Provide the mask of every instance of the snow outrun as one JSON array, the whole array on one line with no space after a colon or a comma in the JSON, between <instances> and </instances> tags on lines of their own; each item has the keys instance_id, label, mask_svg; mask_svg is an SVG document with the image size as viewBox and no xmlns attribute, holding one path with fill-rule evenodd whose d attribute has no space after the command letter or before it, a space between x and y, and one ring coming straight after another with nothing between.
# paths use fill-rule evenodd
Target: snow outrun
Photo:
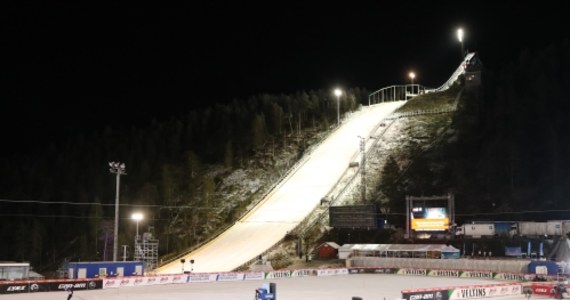
<instances>
[{"instance_id":1,"label":"snow outrun","mask_svg":"<svg viewBox=\"0 0 570 300\"><path fill-rule=\"evenodd\" d=\"M373 274L351 275L323 277L307 277L285 278L266 280L178 284L128 287L113 289L82 291L75 291L72 300L178 300L182 299L205 300L250 300L254 298L255 289L261 287L262 284L272 282L276 283L276 290L277 300L299 300L303 299L322 300L349 300L353 297L360 297L364 300L390 300L401 299L401 290L409 289L476 285L479 284L497 284L502 282L494 280L459 278L451 278ZM65 299L67 295L63 292L47 292L43 293L31 293L0 296L1 300L26 300L30 299L55 300ZM527 299L523 294L514 296L486 298L481 299ZM546 298L533 295L531 299Z\"/></svg>"},{"instance_id":2,"label":"snow outrun","mask_svg":"<svg viewBox=\"0 0 570 300\"><path fill-rule=\"evenodd\" d=\"M311 152L303 157L299 166L243 218L219 236L196 250L181 257L157 269L158 274L175 274L181 272L181 265L179 260L183 258L187 261L194 260L193 272L224 272L233 270L256 257L280 241L287 233L293 229L319 205L321 200L339 180L349 165L359 153L359 136L368 137L392 112L405 103L405 101L395 101L364 107L343 122L341 126Z\"/></svg>"}]
</instances>

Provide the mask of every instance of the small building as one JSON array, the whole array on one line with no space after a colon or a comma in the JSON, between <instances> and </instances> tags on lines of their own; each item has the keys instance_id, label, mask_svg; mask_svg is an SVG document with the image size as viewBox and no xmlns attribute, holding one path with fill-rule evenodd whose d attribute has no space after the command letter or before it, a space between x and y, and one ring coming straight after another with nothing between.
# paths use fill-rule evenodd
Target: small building
<instances>
[{"instance_id":1,"label":"small building","mask_svg":"<svg viewBox=\"0 0 570 300\"><path fill-rule=\"evenodd\" d=\"M333 259L338 257L338 250L340 247L339 245L333 242L325 242L318 246L317 246L315 250L317 258L322 259Z\"/></svg>"},{"instance_id":2,"label":"small building","mask_svg":"<svg viewBox=\"0 0 570 300\"><path fill-rule=\"evenodd\" d=\"M68 262L66 266L67 274L67 278L73 279L107 277L139 276L144 275L144 262L140 261L118 261L116 262L102 261L100 262Z\"/></svg>"},{"instance_id":3,"label":"small building","mask_svg":"<svg viewBox=\"0 0 570 300\"><path fill-rule=\"evenodd\" d=\"M15 262L0 262L0 280L24 280L29 279L30 268L30 264L26 262L21 263Z\"/></svg>"},{"instance_id":4,"label":"small building","mask_svg":"<svg viewBox=\"0 0 570 300\"><path fill-rule=\"evenodd\" d=\"M443 244L346 244L338 249L338 253L339 259L347 259L351 257L363 257L367 256L378 257L418 258L454 259L459 258L460 251L452 246L450 246Z\"/></svg>"}]
</instances>

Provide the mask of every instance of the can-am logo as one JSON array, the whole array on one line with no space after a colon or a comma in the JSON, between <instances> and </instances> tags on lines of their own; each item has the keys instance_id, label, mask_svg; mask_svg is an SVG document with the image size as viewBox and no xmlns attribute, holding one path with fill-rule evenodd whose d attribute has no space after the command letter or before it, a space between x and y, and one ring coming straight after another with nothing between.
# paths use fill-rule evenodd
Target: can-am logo
<instances>
[{"instance_id":1,"label":"can-am logo","mask_svg":"<svg viewBox=\"0 0 570 300\"><path fill-rule=\"evenodd\" d=\"M68 284L60 284L58 287L58 289L62 289L63 290L71 288L76 289L84 289L88 286L87 285L86 283L78 283L72 284L74 283L70 283Z\"/></svg>"}]
</instances>

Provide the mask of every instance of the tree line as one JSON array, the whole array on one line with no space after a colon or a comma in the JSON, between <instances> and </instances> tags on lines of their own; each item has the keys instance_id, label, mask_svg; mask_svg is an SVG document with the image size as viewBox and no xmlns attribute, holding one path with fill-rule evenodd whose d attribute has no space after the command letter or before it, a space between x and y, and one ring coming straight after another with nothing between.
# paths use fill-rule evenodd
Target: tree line
<instances>
[{"instance_id":1,"label":"tree line","mask_svg":"<svg viewBox=\"0 0 570 300\"><path fill-rule=\"evenodd\" d=\"M176 253L205 239L221 227L234 221L258 195L252 195L244 203L235 203L216 193L222 178L236 169L246 169L253 163L264 164L267 174L285 170L274 170L276 163L261 159L270 147L275 154L291 148L301 152L312 135L330 130L332 124L336 124L337 99L330 91L317 90L277 95L264 94L175 115L167 121L159 122L154 120L144 127L106 127L101 130L72 137L63 142L52 142L46 147L40 145L29 154L4 157L0 162L0 215L0 232L5 246L0 248L1 260L30 261L38 269L53 269L65 258L73 260L111 260L115 191L115 176L108 171L107 161L119 161L126 164L127 175L121 177L120 192L120 244L132 245L132 221L128 221L129 213L136 209L145 210L152 221L155 236L160 239L160 254ZM346 90L340 101L340 114L357 109L361 102L367 101L368 92L364 89L355 88ZM210 171L214 166L224 171L214 176Z\"/></svg>"}]
</instances>

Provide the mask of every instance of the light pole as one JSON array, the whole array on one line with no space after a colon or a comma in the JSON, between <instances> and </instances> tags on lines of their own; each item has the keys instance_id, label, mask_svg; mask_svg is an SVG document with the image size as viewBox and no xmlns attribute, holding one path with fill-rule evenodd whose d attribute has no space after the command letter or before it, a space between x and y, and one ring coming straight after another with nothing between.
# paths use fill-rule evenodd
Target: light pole
<instances>
[{"instance_id":1,"label":"light pole","mask_svg":"<svg viewBox=\"0 0 570 300\"><path fill-rule=\"evenodd\" d=\"M465 54L464 53L464 44L463 42L464 32L462 28L459 28L457 31L457 37L461 45L461 58L463 59Z\"/></svg>"},{"instance_id":2,"label":"light pole","mask_svg":"<svg viewBox=\"0 0 570 300\"><path fill-rule=\"evenodd\" d=\"M133 213L130 218L136 221L136 233L135 240L138 240L139 238L139 220L140 222L143 218L143 214L139 212L135 213Z\"/></svg>"},{"instance_id":3,"label":"light pole","mask_svg":"<svg viewBox=\"0 0 570 300\"><path fill-rule=\"evenodd\" d=\"M126 175L126 167L124 163L116 162L109 162L110 169L109 170L111 173L116 174L116 187L115 210L115 215L114 232L113 255L113 261L117 261L118 249L118 233L119 211L119 197L120 175Z\"/></svg>"},{"instance_id":4,"label":"light pole","mask_svg":"<svg viewBox=\"0 0 570 300\"><path fill-rule=\"evenodd\" d=\"M340 125L340 97L342 94L342 90L338 88L337 87L334 91L334 93L337 98L337 127L341 126Z\"/></svg>"},{"instance_id":5,"label":"light pole","mask_svg":"<svg viewBox=\"0 0 570 300\"><path fill-rule=\"evenodd\" d=\"M414 82L415 76L416 76L414 72L410 72L409 75L409 76L411 80L411 94L415 93L414 92Z\"/></svg>"}]
</instances>

